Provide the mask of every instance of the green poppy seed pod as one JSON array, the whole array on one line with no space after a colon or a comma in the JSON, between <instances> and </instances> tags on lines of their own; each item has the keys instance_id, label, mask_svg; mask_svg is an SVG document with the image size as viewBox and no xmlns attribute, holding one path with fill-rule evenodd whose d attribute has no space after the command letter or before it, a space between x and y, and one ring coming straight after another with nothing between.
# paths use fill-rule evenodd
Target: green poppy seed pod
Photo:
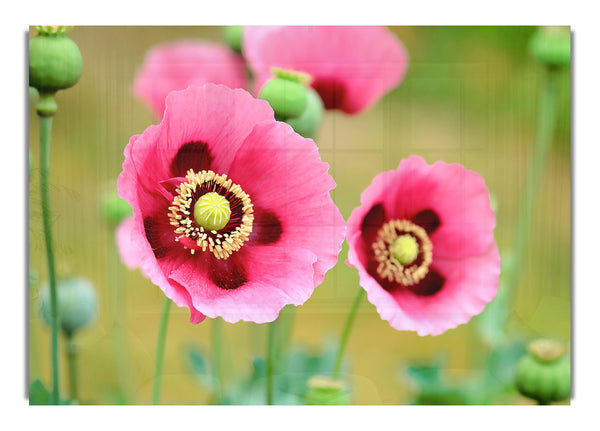
<instances>
[{"instance_id":1,"label":"green poppy seed pod","mask_svg":"<svg viewBox=\"0 0 600 431\"><path fill-rule=\"evenodd\" d=\"M224 30L224 37L227 44L232 50L239 54L242 54L242 41L244 26L226 26Z\"/></svg>"},{"instance_id":2,"label":"green poppy seed pod","mask_svg":"<svg viewBox=\"0 0 600 431\"><path fill-rule=\"evenodd\" d=\"M70 88L78 82L82 72L82 56L76 43L67 36L63 27L52 32L52 28L45 28L47 32L38 26L39 35L29 40L29 85L37 89L41 93L54 93L59 90Z\"/></svg>"},{"instance_id":3,"label":"green poppy seed pod","mask_svg":"<svg viewBox=\"0 0 600 431\"><path fill-rule=\"evenodd\" d=\"M286 120L287 123L299 134L306 138L314 138L323 118L324 108L323 102L318 94L312 87L307 87L307 103L305 108L301 115L298 117Z\"/></svg>"},{"instance_id":4,"label":"green poppy seed pod","mask_svg":"<svg viewBox=\"0 0 600 431\"><path fill-rule=\"evenodd\" d=\"M349 393L341 381L331 379L331 378L323 376L312 376L308 382L309 390L306 395L305 401L307 405L349 405L350 401Z\"/></svg>"},{"instance_id":5,"label":"green poppy seed pod","mask_svg":"<svg viewBox=\"0 0 600 431\"><path fill-rule=\"evenodd\" d=\"M303 81L306 80L305 75L293 72L273 69L275 76L264 85L259 95L259 98L268 101L274 111L276 119L280 121L286 121L290 119L299 117L304 111L307 105L308 95L307 87Z\"/></svg>"},{"instance_id":6,"label":"green poppy seed pod","mask_svg":"<svg viewBox=\"0 0 600 431\"><path fill-rule=\"evenodd\" d=\"M91 322L97 316L97 302L95 290L91 282L83 277L76 276L63 279L57 281L57 295L59 315L59 324L62 330L65 334L70 335L77 330ZM47 282L42 289L41 298L41 313L44 320L48 325L51 325L51 317L50 292Z\"/></svg>"},{"instance_id":7,"label":"green poppy seed pod","mask_svg":"<svg viewBox=\"0 0 600 431\"><path fill-rule=\"evenodd\" d=\"M30 86L28 87L29 91L29 98L28 96L29 102L30 104L36 100L39 96L38 92L34 87Z\"/></svg>"},{"instance_id":8,"label":"green poppy seed pod","mask_svg":"<svg viewBox=\"0 0 600 431\"><path fill-rule=\"evenodd\" d=\"M553 340L540 339L530 343L527 349L528 353L518 362L516 373L516 386L521 394L542 404L561 401L568 399L570 395L570 363L566 348L563 344Z\"/></svg>"},{"instance_id":9,"label":"green poppy seed pod","mask_svg":"<svg viewBox=\"0 0 600 431\"><path fill-rule=\"evenodd\" d=\"M569 27L556 27L550 26L548 27L541 27L532 37L530 41L530 52L541 62L552 67L569 66L570 62L570 50L571 40Z\"/></svg>"},{"instance_id":10,"label":"green poppy seed pod","mask_svg":"<svg viewBox=\"0 0 600 431\"><path fill-rule=\"evenodd\" d=\"M132 209L128 202L119 197L116 191L112 191L104 196L102 200L102 211L105 218L110 224L117 225L126 217L132 214Z\"/></svg>"}]
</instances>

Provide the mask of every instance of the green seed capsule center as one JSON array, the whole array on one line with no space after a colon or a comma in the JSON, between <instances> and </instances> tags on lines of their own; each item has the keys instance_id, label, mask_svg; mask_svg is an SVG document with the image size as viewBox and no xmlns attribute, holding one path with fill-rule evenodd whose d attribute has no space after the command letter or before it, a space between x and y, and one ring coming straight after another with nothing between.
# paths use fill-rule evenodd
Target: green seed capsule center
<instances>
[{"instance_id":1,"label":"green seed capsule center","mask_svg":"<svg viewBox=\"0 0 600 431\"><path fill-rule=\"evenodd\" d=\"M419 248L417 240L413 236L409 234L405 234L398 237L390 244L389 249L394 259L404 266L408 265L415 261L417 257L419 252Z\"/></svg>"},{"instance_id":2,"label":"green seed capsule center","mask_svg":"<svg viewBox=\"0 0 600 431\"><path fill-rule=\"evenodd\" d=\"M225 227L230 219L231 215L230 202L224 197L215 192L209 192L199 198L194 205L194 218L197 224L208 230L219 230Z\"/></svg>"}]
</instances>

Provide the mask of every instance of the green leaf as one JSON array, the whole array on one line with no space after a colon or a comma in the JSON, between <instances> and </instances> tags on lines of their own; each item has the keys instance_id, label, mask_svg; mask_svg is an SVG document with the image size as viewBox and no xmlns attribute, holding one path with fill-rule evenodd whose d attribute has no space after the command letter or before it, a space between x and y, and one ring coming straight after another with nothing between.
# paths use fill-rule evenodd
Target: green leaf
<instances>
[{"instance_id":1,"label":"green leaf","mask_svg":"<svg viewBox=\"0 0 600 431\"><path fill-rule=\"evenodd\" d=\"M202 349L198 346L190 346L186 348L186 354L188 363L198 379L199 384L206 389L212 391L215 387L215 378L209 370L209 364Z\"/></svg>"},{"instance_id":2,"label":"green leaf","mask_svg":"<svg viewBox=\"0 0 600 431\"><path fill-rule=\"evenodd\" d=\"M407 373L415 382L420 388L427 387L436 387L441 385L440 374L440 363L435 365L415 365L407 367Z\"/></svg>"},{"instance_id":3,"label":"green leaf","mask_svg":"<svg viewBox=\"0 0 600 431\"><path fill-rule=\"evenodd\" d=\"M29 387L29 405L51 405L51 395L50 393L39 379L37 379L31 383Z\"/></svg>"}]
</instances>

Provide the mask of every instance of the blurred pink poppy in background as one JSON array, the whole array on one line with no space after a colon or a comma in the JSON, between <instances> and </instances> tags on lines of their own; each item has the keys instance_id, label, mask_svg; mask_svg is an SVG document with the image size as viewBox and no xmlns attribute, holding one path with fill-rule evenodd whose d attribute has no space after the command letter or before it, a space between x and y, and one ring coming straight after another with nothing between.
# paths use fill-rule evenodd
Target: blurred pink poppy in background
<instances>
[{"instance_id":1,"label":"blurred pink poppy in background","mask_svg":"<svg viewBox=\"0 0 600 431\"><path fill-rule=\"evenodd\" d=\"M326 109L340 109L349 114L356 114L370 107L386 93L396 87L404 77L408 64L408 55L404 46L392 32L385 27L371 26L346 27L342 26L275 26L271 27L249 26L244 29L243 54L256 78L256 90L260 90L267 80L272 77L271 67L275 67L308 73L312 78L312 86L321 96Z\"/></svg>"},{"instance_id":2,"label":"blurred pink poppy in background","mask_svg":"<svg viewBox=\"0 0 600 431\"><path fill-rule=\"evenodd\" d=\"M354 209L348 221L349 264L359 270L360 284L367 292L369 301L375 305L381 317L398 330L416 331L420 335L437 335L468 321L482 310L495 297L500 271L500 258L493 234L496 221L495 214L490 207L489 193L482 177L458 164L449 164L439 161L429 166L421 157L412 156L400 163L397 169L379 174L361 195L361 206Z\"/></svg>"},{"instance_id":3,"label":"blurred pink poppy in background","mask_svg":"<svg viewBox=\"0 0 600 431\"><path fill-rule=\"evenodd\" d=\"M175 42L161 44L155 46L147 52L143 65L139 71L134 83L134 93L148 105L159 120L162 116L165 106L165 98L172 90L182 90L192 85L200 86L206 83L222 84L232 88L244 88L246 84L246 74L243 59L229 48L203 41L184 40Z\"/></svg>"},{"instance_id":4,"label":"blurred pink poppy in background","mask_svg":"<svg viewBox=\"0 0 600 431\"><path fill-rule=\"evenodd\" d=\"M297 135L289 125L275 121L273 111L266 101L256 99L242 89L233 90L223 85L207 84L172 93L167 97L165 114L159 125L149 127L140 135L133 136L125 149L125 160L118 181L119 195L133 206L133 218L122 223L118 231L118 242L123 261L130 267L138 267L178 305L190 309L192 322L197 323L207 316L214 318L219 316L231 323L242 320L260 323L274 321L285 304L301 305L309 298L316 286L322 283L326 272L336 264L345 234L345 222L329 194L335 184L313 141ZM224 220L211 215L227 213ZM215 220L222 222L218 227L214 225Z\"/></svg>"}]
</instances>

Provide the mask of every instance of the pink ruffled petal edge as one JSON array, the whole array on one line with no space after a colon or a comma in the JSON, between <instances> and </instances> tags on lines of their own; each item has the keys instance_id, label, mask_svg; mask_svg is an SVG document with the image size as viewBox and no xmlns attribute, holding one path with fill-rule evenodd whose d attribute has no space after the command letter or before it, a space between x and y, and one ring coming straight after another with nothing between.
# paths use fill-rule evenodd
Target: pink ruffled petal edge
<instances>
[{"instance_id":1,"label":"pink ruffled petal edge","mask_svg":"<svg viewBox=\"0 0 600 431\"><path fill-rule=\"evenodd\" d=\"M277 318L282 308L287 304L301 305L310 297L314 289L313 276L313 266L317 258L315 254L305 248L291 247L253 246L248 249L243 264L249 281L237 289L228 290L217 288L203 271L198 271L197 259L191 258L170 274L169 279L188 291L193 299L194 306L208 317L214 318L219 316L229 323L234 323L241 320L259 323L271 322Z\"/></svg>"},{"instance_id":2,"label":"pink ruffled petal edge","mask_svg":"<svg viewBox=\"0 0 600 431\"><path fill-rule=\"evenodd\" d=\"M316 255L314 281L315 285L322 283L326 272L337 263L344 239L346 226L342 215L328 193L335 188L335 182L328 172L329 165L321 160L317 147L313 140L301 137L286 123L264 121L255 127L238 152L230 170L230 178L241 186L250 196L257 210L268 210L277 216L282 225L282 236L274 246L307 248Z\"/></svg>"},{"instance_id":3,"label":"pink ruffled petal edge","mask_svg":"<svg viewBox=\"0 0 600 431\"><path fill-rule=\"evenodd\" d=\"M169 298L179 306L189 308L190 312L190 322L196 324L201 322L205 319L204 315L194 308L191 297L187 291L179 286L169 283L163 274L159 267L155 257L145 237L140 229L140 223L136 222L135 216L127 218L121 222L116 231L116 240L120 254L125 265L131 269L139 267L144 275L150 278L151 282L159 287L165 294Z\"/></svg>"},{"instance_id":4,"label":"pink ruffled petal edge","mask_svg":"<svg viewBox=\"0 0 600 431\"><path fill-rule=\"evenodd\" d=\"M494 297L497 291L500 268L500 258L497 246L494 242L484 254L456 261L438 261L431 265L447 279L441 291L430 297L417 296L408 291L404 291L392 294L383 289L368 273L358 257L355 244L360 240L360 232L355 232L350 240L350 246L347 264L356 268L359 272L360 284L367 293L369 302L373 303L382 319L386 320L397 330L416 331L420 336L429 335L438 335L461 324L467 323L473 316L479 314Z\"/></svg>"}]
</instances>

